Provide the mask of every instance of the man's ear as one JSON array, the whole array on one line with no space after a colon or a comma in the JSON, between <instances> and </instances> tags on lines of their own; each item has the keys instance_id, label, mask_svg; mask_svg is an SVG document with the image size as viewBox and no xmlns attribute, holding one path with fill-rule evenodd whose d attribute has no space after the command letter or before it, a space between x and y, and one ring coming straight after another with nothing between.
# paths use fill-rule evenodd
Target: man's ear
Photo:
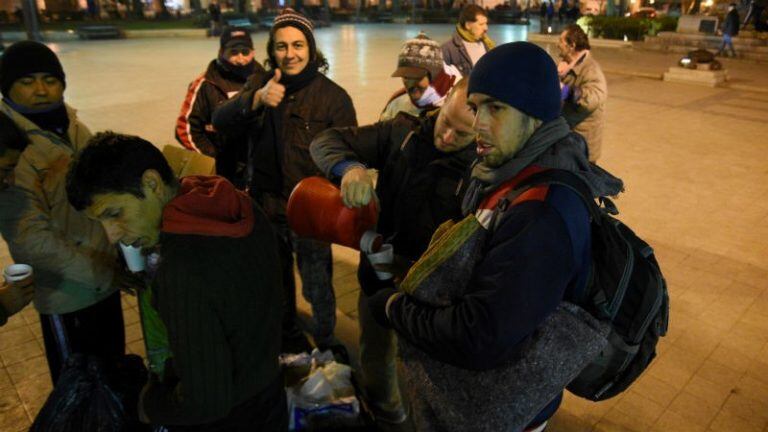
<instances>
[{"instance_id":1,"label":"man's ear","mask_svg":"<svg viewBox=\"0 0 768 432\"><path fill-rule=\"evenodd\" d=\"M148 169L143 173L141 183L143 189L153 191L156 195L160 193L165 186L161 176L156 170L152 169Z\"/></svg>"}]
</instances>

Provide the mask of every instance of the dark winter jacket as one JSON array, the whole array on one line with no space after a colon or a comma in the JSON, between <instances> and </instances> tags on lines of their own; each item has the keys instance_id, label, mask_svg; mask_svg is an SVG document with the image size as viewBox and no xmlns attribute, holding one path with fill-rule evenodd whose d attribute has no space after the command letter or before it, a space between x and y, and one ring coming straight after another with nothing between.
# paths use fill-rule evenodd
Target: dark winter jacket
<instances>
[{"instance_id":1,"label":"dark winter jacket","mask_svg":"<svg viewBox=\"0 0 768 432\"><path fill-rule=\"evenodd\" d=\"M739 32L740 23L740 19L738 11L734 8L733 10L729 11L726 16L722 31L725 34L732 36L737 36Z\"/></svg>"},{"instance_id":2,"label":"dark winter jacket","mask_svg":"<svg viewBox=\"0 0 768 432\"><path fill-rule=\"evenodd\" d=\"M435 359L464 368L480 370L494 368L512 360L528 338L561 301L584 286L590 266L589 215L579 196L565 187L551 186L538 199L525 201L511 207L507 210L501 223L487 238L481 258L475 268L466 271L473 276L462 300L444 308L431 307L402 295L390 306L390 317L393 327L404 337ZM531 173L524 171L515 181L520 180Z\"/></svg>"},{"instance_id":3,"label":"dark winter jacket","mask_svg":"<svg viewBox=\"0 0 768 432\"><path fill-rule=\"evenodd\" d=\"M180 195L163 209L163 228L160 239L160 262L151 285L154 305L166 329L171 358L166 361L164 377L153 376L142 397L142 405L149 419L155 424L172 425L200 425L227 418L233 408L257 397L278 379L282 293L276 241L267 217L244 192L236 191L233 186L220 177L188 177L183 179Z\"/></svg>"},{"instance_id":4,"label":"dark winter jacket","mask_svg":"<svg viewBox=\"0 0 768 432\"><path fill-rule=\"evenodd\" d=\"M468 77L473 67L471 59L462 41L463 41L460 35L455 30L451 39L442 45L442 51L444 63L448 65L452 65L458 68L463 77ZM486 45L486 53L489 49Z\"/></svg>"},{"instance_id":5,"label":"dark winter jacket","mask_svg":"<svg viewBox=\"0 0 768 432\"><path fill-rule=\"evenodd\" d=\"M223 105L214 113L214 127L228 133L248 132L252 175L250 186L251 193L258 200L263 194L274 195L286 201L296 183L305 177L322 174L310 157L309 146L315 136L326 129L333 127L357 126L356 113L351 99L345 90L322 74L318 74L307 86L286 97L277 108L260 107L255 111L250 110L254 93L264 86L269 77L252 76L239 94ZM278 110L282 126L277 143L267 137L265 119L266 110Z\"/></svg>"},{"instance_id":6,"label":"dark winter jacket","mask_svg":"<svg viewBox=\"0 0 768 432\"><path fill-rule=\"evenodd\" d=\"M327 130L316 137L310 148L314 161L327 176L332 177L332 169L336 164L346 161L355 161L380 171L376 187L381 207L377 231L393 246L395 253L414 261L424 252L435 229L444 221L461 217L461 201L458 190L463 178L469 174L469 167L476 155L472 146L454 153L442 153L435 148L433 135L438 112L433 112L419 118L403 113L390 120L363 127L337 128Z\"/></svg>"},{"instance_id":7,"label":"dark winter jacket","mask_svg":"<svg viewBox=\"0 0 768 432\"><path fill-rule=\"evenodd\" d=\"M217 133L212 123L212 115L216 108L241 90L245 83L244 79L229 71L216 60L212 60L205 73L190 84L176 123L175 134L177 141L187 149L199 152L216 159L216 173L225 177L238 186L242 186L247 155L247 138L243 135ZM263 74L264 70L262 66L254 62L254 73Z\"/></svg>"}]
</instances>

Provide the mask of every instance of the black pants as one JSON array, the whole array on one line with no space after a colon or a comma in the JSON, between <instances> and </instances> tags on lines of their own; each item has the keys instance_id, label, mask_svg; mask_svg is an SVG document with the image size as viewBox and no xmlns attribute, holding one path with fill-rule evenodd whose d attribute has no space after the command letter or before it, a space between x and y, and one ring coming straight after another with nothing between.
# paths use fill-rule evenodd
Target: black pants
<instances>
[{"instance_id":1,"label":"black pants","mask_svg":"<svg viewBox=\"0 0 768 432\"><path fill-rule=\"evenodd\" d=\"M84 309L61 315L70 352L97 356L109 362L125 354L125 333L120 294L119 290L101 301ZM51 315L40 314L40 319L47 360L53 384L57 382L63 363L62 355L54 331L54 324Z\"/></svg>"},{"instance_id":2,"label":"black pants","mask_svg":"<svg viewBox=\"0 0 768 432\"><path fill-rule=\"evenodd\" d=\"M289 421L288 417L286 396L283 377L281 376L257 395L243 403L233 408L227 417L209 424L193 426L174 426L158 429L170 432L284 432L288 430Z\"/></svg>"}]
</instances>

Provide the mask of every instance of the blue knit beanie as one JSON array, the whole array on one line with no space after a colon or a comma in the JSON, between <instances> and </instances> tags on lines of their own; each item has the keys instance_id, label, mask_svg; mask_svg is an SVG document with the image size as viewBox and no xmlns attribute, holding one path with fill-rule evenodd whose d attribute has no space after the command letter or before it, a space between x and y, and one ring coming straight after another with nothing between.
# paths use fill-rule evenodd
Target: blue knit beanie
<instances>
[{"instance_id":1,"label":"blue knit beanie","mask_svg":"<svg viewBox=\"0 0 768 432\"><path fill-rule=\"evenodd\" d=\"M483 55L471 71L467 94L481 93L497 99L539 120L548 121L556 119L561 113L560 85L556 66L553 59L543 49L529 42L514 42L498 46Z\"/></svg>"}]
</instances>

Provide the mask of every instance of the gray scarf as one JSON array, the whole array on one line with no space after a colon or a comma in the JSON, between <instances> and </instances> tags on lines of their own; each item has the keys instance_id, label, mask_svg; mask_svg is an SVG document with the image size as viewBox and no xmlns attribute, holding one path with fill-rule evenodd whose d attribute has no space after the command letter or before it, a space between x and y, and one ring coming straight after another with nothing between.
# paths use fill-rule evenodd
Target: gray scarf
<instances>
[{"instance_id":1,"label":"gray scarf","mask_svg":"<svg viewBox=\"0 0 768 432\"><path fill-rule=\"evenodd\" d=\"M575 173L589 185L594 197L614 196L623 191L623 181L588 161L586 143L580 135L573 133L563 117L559 117L540 126L513 158L499 167L493 168L486 165L482 162L477 162L472 169L471 179L462 204L462 210L465 216L475 211L484 197L517 175L530 165L535 165L545 168L563 169Z\"/></svg>"}]
</instances>

